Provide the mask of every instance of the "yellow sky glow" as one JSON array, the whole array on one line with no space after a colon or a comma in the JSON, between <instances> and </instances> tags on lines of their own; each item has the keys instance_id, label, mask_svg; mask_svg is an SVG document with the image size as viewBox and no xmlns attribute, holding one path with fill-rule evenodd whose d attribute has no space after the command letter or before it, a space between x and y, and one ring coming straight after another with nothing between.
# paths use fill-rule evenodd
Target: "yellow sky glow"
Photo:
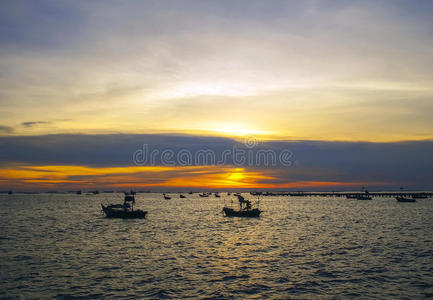
<instances>
[{"instance_id":1,"label":"yellow sky glow","mask_svg":"<svg viewBox=\"0 0 433 300\"><path fill-rule=\"evenodd\" d=\"M188 187L195 188L210 188L214 189L235 188L304 188L309 187L352 186L363 185L367 183L345 182L310 181L301 181L281 183L265 183L261 180L272 180L276 178L263 172L225 166L166 167L147 166L143 167L105 167L67 166L48 165L44 166L13 166L0 169L0 180L2 184L15 188L32 187L32 186L48 188L68 184L69 188L104 187L119 188L174 187L184 188Z\"/></svg>"}]
</instances>

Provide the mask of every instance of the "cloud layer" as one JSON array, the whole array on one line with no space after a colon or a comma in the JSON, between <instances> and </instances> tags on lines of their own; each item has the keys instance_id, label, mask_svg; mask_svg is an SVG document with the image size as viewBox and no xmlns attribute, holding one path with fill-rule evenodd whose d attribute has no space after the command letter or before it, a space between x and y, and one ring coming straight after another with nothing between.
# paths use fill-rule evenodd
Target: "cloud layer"
<instances>
[{"instance_id":1,"label":"cloud layer","mask_svg":"<svg viewBox=\"0 0 433 300\"><path fill-rule=\"evenodd\" d=\"M2 183L6 187L11 181L22 178L17 175L12 179L5 174L26 170L31 171L32 176L45 174L49 177L55 173L66 183L70 180L79 178L79 182L71 181L76 185L85 182L97 182L108 185L149 184L191 186L203 185L226 186L255 187L273 187L278 188L303 186L314 187L313 181L318 188L324 183L339 185L360 186L370 185L378 188L397 187L404 186L414 188L430 188L433 179L431 155L433 148L433 141L417 142L381 143L302 141L282 141L246 143L227 138L192 136L154 135L118 135L55 135L0 138L0 161L3 172ZM148 157L155 152L154 159L134 161L134 153L142 150L146 147ZM281 155L285 150L288 155L281 161ZM42 185L45 181L39 178L37 182ZM187 160L188 153L193 160ZM188 180L192 175L195 180ZM208 155L213 153L214 158Z\"/></svg>"},{"instance_id":2,"label":"cloud layer","mask_svg":"<svg viewBox=\"0 0 433 300\"><path fill-rule=\"evenodd\" d=\"M224 132L230 134L246 131L279 137L302 139L389 141L429 139L433 138L432 75L432 1L289 1L139 1L69 2L41 1L36 4L30 1L5 1L0 4L0 19L2 23L0 38L0 116L5 126L14 127L34 119L54 123L49 126L16 127L15 134L86 133L115 133L172 132L195 133ZM53 122L57 118L70 120L66 122Z\"/></svg>"}]
</instances>

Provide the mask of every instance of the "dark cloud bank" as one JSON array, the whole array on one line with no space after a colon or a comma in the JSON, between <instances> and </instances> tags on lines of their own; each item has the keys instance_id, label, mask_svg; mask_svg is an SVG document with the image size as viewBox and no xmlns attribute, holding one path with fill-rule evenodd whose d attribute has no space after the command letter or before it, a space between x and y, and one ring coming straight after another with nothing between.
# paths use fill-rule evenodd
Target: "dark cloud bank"
<instances>
[{"instance_id":1,"label":"dark cloud bank","mask_svg":"<svg viewBox=\"0 0 433 300\"><path fill-rule=\"evenodd\" d=\"M168 161L177 165L182 165L175 157L180 151L191 153L192 157L199 151L210 151L215 154L216 163L220 162L224 150L233 153L233 149L256 155L258 151L272 151L278 155L283 151L290 151L291 155L289 165L283 164L278 160L274 163L270 161L266 164L246 161L242 164L238 161L233 161L233 156L227 155L224 165L236 165L250 169L264 171L276 177L275 182L281 183L293 181L332 181L355 182L376 182L385 187L404 185L408 187L429 189L433 188L433 141L423 141L384 143L351 142L307 141L275 141L258 144L251 148L242 143L229 138L209 137L182 135L138 135L116 134L114 135L55 135L33 136L12 136L0 137L0 163L4 165L12 163L31 165L83 165L99 167L110 166L134 166L133 153L147 145L148 154L154 150L158 153L153 161L148 160L144 165L160 165L164 163L161 154L165 149L175 154ZM204 164L193 160L192 165ZM212 165L212 160L206 162Z\"/></svg>"}]
</instances>

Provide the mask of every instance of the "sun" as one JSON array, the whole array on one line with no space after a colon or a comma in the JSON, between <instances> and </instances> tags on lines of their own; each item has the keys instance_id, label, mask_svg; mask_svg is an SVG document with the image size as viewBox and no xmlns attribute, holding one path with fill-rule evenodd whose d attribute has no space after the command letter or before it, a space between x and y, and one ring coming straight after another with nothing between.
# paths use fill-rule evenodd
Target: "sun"
<instances>
[{"instance_id":1,"label":"sun","mask_svg":"<svg viewBox=\"0 0 433 300\"><path fill-rule=\"evenodd\" d=\"M244 173L240 172L233 172L235 173L231 173L227 178L228 180L233 181L239 181L245 178L245 177Z\"/></svg>"},{"instance_id":2,"label":"sun","mask_svg":"<svg viewBox=\"0 0 433 300\"><path fill-rule=\"evenodd\" d=\"M248 126L242 123L231 123L224 123L212 124L200 130L219 135L234 137L243 137L252 135L259 136L271 135L273 132L262 130L256 129Z\"/></svg>"}]
</instances>

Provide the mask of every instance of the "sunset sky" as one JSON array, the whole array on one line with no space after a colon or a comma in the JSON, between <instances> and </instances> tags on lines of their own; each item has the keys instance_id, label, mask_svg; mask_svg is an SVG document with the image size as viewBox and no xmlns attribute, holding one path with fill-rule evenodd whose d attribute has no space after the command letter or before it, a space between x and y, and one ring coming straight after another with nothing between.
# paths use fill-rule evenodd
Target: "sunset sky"
<instances>
[{"instance_id":1,"label":"sunset sky","mask_svg":"<svg viewBox=\"0 0 433 300\"><path fill-rule=\"evenodd\" d=\"M433 1L315 1L181 1L1 1L0 9L0 189L127 188L131 187L168 189L193 188L358 189L362 186L394 188L403 185L416 188L432 188L433 176L430 168L433 133ZM235 145L243 146L244 138L253 136L261 149L288 149L294 154L291 167L273 166L234 165L232 161L221 165L136 166L132 160L133 152L145 143L161 150L175 147L192 150L209 149L218 153ZM128 151L122 148L126 138Z\"/></svg>"}]
</instances>

